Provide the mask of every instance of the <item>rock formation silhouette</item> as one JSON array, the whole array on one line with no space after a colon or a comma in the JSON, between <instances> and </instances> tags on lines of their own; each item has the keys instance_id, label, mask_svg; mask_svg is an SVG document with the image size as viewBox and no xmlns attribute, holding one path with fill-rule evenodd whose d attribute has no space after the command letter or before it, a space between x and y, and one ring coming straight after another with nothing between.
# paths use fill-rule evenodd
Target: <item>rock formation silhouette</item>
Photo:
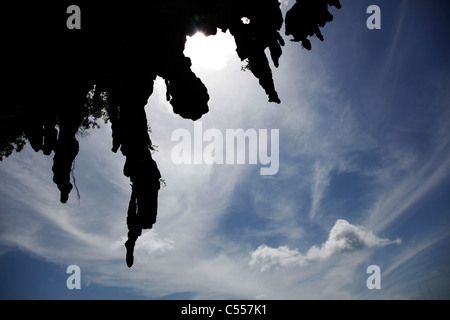
<instances>
[{"instance_id":1,"label":"rock formation silhouette","mask_svg":"<svg viewBox=\"0 0 450 320\"><path fill-rule=\"evenodd\" d=\"M319 27L324 27L327 22L331 22L333 20L333 16L329 11L329 6L334 6L340 10L341 6L339 0L308 1L297 0L291 9L287 12L285 24L286 24L286 35L293 35L294 39L290 41L302 42L302 46L307 50L311 50L311 42L307 37L316 35L322 42L324 39Z\"/></svg>"},{"instance_id":2,"label":"rock formation silhouette","mask_svg":"<svg viewBox=\"0 0 450 320\"><path fill-rule=\"evenodd\" d=\"M150 151L152 146L144 107L153 91L153 83L157 76L164 78L167 88L167 99L173 107L173 112L187 119L196 120L209 111L209 95L206 87L191 69L190 59L183 54L186 38L200 31L208 36L229 30L235 40L239 58L248 62L248 68L258 80L271 102L280 103L265 50L269 49L271 59L275 66L279 66L284 41L280 33L284 20L279 0L201 0L129 1L118 4L107 1L76 1L81 11L81 29L69 29L66 23L69 16L66 9L73 3L65 0L50 0L23 5L14 1L1 2L0 37L2 43L0 85L0 159L22 149L27 140L35 151L41 151L46 155L53 153L53 180L60 191L60 202L67 202L73 186L70 179L72 164L79 151L78 133L95 127L100 117L112 124L112 152L121 151L126 158L123 173L130 179L132 187L127 219L128 232L126 263L132 267L134 246L143 229L151 229L156 220L161 175ZM338 0L298 0L286 14L284 34L293 36L292 41L300 41L305 49L311 50L309 38L314 35L324 40L319 28L334 19L329 10L330 6L341 7Z\"/></svg>"}]
</instances>

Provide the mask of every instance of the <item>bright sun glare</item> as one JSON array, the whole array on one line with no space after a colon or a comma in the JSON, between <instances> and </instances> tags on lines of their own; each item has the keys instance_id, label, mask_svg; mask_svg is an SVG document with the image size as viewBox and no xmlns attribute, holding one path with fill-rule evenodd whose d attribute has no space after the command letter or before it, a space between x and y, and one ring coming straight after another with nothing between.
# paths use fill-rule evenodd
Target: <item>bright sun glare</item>
<instances>
[{"instance_id":1,"label":"bright sun glare","mask_svg":"<svg viewBox=\"0 0 450 320\"><path fill-rule=\"evenodd\" d=\"M234 39L228 30L225 34L220 30L218 30L216 35L208 37L199 32L192 36L187 38L184 54L191 59L193 65L197 65L212 70L219 70L225 68L230 55L235 54L236 47Z\"/></svg>"}]
</instances>

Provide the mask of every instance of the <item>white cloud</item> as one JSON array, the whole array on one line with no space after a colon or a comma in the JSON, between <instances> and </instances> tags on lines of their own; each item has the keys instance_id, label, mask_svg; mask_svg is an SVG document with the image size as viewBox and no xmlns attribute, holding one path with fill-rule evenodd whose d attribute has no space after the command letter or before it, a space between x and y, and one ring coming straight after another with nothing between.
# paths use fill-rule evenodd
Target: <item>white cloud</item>
<instances>
[{"instance_id":1,"label":"white cloud","mask_svg":"<svg viewBox=\"0 0 450 320\"><path fill-rule=\"evenodd\" d=\"M282 8L286 7L287 6L288 6L291 1L292 0L279 0L280 3Z\"/></svg>"},{"instance_id":2,"label":"white cloud","mask_svg":"<svg viewBox=\"0 0 450 320\"><path fill-rule=\"evenodd\" d=\"M314 173L312 189L312 202L311 209L309 215L310 219L313 219L315 216L319 207L321 201L327 189L330 184L331 179L330 174L332 167L330 166L322 166L316 163L314 166Z\"/></svg>"},{"instance_id":3,"label":"white cloud","mask_svg":"<svg viewBox=\"0 0 450 320\"><path fill-rule=\"evenodd\" d=\"M395 243L400 244L401 240L398 239L393 241L388 239L383 239L374 235L372 231L368 230L362 226L356 226L343 219L339 219L330 231L328 240L319 247L314 246L308 251L306 255L309 260L325 259L334 254L353 251L365 248L378 247L383 247Z\"/></svg>"},{"instance_id":4,"label":"white cloud","mask_svg":"<svg viewBox=\"0 0 450 320\"><path fill-rule=\"evenodd\" d=\"M281 246L278 248L272 248L265 245L261 245L254 251L251 254L252 259L249 264L251 266L261 266L261 271L265 271L274 267L278 265L282 267L303 266L308 263L306 257L303 255L296 249L291 250L286 246Z\"/></svg>"},{"instance_id":5,"label":"white cloud","mask_svg":"<svg viewBox=\"0 0 450 320\"><path fill-rule=\"evenodd\" d=\"M135 249L136 255L143 254L149 254L158 251L165 252L169 250L174 248L175 240L168 238L160 238L154 230L145 231L136 243ZM127 240L127 236L122 236L120 240L115 241L111 246L112 249L122 248Z\"/></svg>"},{"instance_id":6,"label":"white cloud","mask_svg":"<svg viewBox=\"0 0 450 320\"><path fill-rule=\"evenodd\" d=\"M361 226L356 226L351 224L345 220L339 219L330 231L328 239L320 247L316 246L312 246L305 255L301 253L296 249L290 249L286 246L282 246L278 248L272 248L265 245L259 246L256 250L251 253L251 257L250 266L259 266L262 272L277 266L284 267L304 266L314 261L326 259L333 255L346 252L351 252L365 248L382 247L395 243L400 244L400 239L395 240L383 239L376 236L369 230Z\"/></svg>"}]
</instances>

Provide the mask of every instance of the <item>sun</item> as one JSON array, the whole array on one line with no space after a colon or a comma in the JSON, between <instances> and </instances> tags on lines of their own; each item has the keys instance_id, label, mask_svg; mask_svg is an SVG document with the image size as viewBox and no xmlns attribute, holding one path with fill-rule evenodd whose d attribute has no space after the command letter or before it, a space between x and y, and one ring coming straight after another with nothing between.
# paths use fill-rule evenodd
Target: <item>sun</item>
<instances>
[{"instance_id":1,"label":"sun","mask_svg":"<svg viewBox=\"0 0 450 320\"><path fill-rule=\"evenodd\" d=\"M191 59L193 65L212 70L220 70L226 67L228 60L231 55L235 54L236 46L233 36L228 31L225 33L218 29L216 35L212 36L206 36L199 32L191 37L187 37L187 41L185 47L184 54Z\"/></svg>"}]
</instances>

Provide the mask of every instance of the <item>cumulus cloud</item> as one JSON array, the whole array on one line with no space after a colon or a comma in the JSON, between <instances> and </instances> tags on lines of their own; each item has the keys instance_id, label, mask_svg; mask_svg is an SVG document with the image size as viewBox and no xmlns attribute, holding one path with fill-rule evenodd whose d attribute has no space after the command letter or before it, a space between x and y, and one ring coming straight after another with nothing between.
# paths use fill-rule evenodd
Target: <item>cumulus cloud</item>
<instances>
[{"instance_id":1,"label":"cumulus cloud","mask_svg":"<svg viewBox=\"0 0 450 320\"><path fill-rule=\"evenodd\" d=\"M362 226L356 226L343 219L338 219L330 232L328 238L321 246L312 246L304 255L296 249L290 249L286 246L281 246L278 248L272 248L265 245L259 246L256 250L251 253L251 257L250 266L259 266L262 272L277 266L283 267L304 266L314 261L325 259L333 255L346 252L350 252L366 248L379 247L383 247L394 243L401 244L401 239L392 240L379 238L370 231Z\"/></svg>"},{"instance_id":2,"label":"cumulus cloud","mask_svg":"<svg viewBox=\"0 0 450 320\"><path fill-rule=\"evenodd\" d=\"M286 246L281 246L278 248L272 248L265 245L260 245L256 250L251 253L252 258L249 264L251 266L260 266L262 272L270 269L278 265L282 267L303 266L307 264L306 256L302 254L296 249L291 250Z\"/></svg>"}]
</instances>

